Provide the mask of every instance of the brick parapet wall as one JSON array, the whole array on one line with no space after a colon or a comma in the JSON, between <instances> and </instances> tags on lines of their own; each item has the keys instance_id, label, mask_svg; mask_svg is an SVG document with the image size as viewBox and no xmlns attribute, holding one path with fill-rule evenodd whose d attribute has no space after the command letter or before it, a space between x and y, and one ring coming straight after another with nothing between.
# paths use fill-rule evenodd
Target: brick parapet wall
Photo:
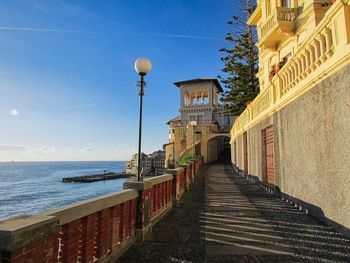
<instances>
[{"instance_id":1,"label":"brick parapet wall","mask_svg":"<svg viewBox=\"0 0 350 263\"><path fill-rule=\"evenodd\" d=\"M179 167L183 168L184 170L184 186L186 191L189 191L190 190L191 180L191 172L190 165L180 165Z\"/></svg>"},{"instance_id":2,"label":"brick parapet wall","mask_svg":"<svg viewBox=\"0 0 350 263\"><path fill-rule=\"evenodd\" d=\"M34 262L57 262L58 250L58 235L59 237L58 231L46 237L24 246L15 250L16 251L9 252L3 251L1 254L0 262L4 263L8 262L15 263L26 262L30 258Z\"/></svg>"},{"instance_id":3,"label":"brick parapet wall","mask_svg":"<svg viewBox=\"0 0 350 263\"><path fill-rule=\"evenodd\" d=\"M108 257L117 257L118 253L135 241L136 199L138 195L137 191L130 190L127 190L116 193L107 195L55 209L36 216L30 216L7 220L0 223L0 263L34 262L36 263L47 262L89 262L102 261ZM109 205L114 202L113 206Z\"/></svg>"},{"instance_id":4,"label":"brick parapet wall","mask_svg":"<svg viewBox=\"0 0 350 263\"><path fill-rule=\"evenodd\" d=\"M138 240L143 240L147 234L151 231L152 225L156 223L168 210L172 208L173 202L173 175L169 174L146 179L142 181L131 181L124 183L124 189L132 189L137 190L139 194L139 198L137 200L137 234L136 236Z\"/></svg>"},{"instance_id":5,"label":"brick parapet wall","mask_svg":"<svg viewBox=\"0 0 350 263\"><path fill-rule=\"evenodd\" d=\"M168 169L164 172L166 172L173 175L173 184L172 182L173 188L173 201L176 206L177 203L181 198L185 191L185 189L187 186L186 177L186 173L185 175L186 170L184 168L180 167L181 168L172 169Z\"/></svg>"},{"instance_id":6,"label":"brick parapet wall","mask_svg":"<svg viewBox=\"0 0 350 263\"><path fill-rule=\"evenodd\" d=\"M169 174L147 179L141 182L125 182L123 191L102 196L48 211L38 215L21 217L0 222L0 263L16 263L33 262L37 263L56 262L103 262L112 260L118 257L135 242L139 232L143 238L145 232L150 232L154 224L173 207L174 198L180 200L185 190L189 186L190 178L192 183L201 165L200 161L196 161L188 167L176 169L176 176Z\"/></svg>"}]
</instances>

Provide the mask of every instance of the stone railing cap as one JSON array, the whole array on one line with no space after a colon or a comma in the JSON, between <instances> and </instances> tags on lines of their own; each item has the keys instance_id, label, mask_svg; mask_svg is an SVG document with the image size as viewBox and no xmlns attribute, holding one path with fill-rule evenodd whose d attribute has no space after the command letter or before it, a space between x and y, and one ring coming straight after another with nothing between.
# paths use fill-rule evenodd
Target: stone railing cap
<instances>
[{"instance_id":1,"label":"stone railing cap","mask_svg":"<svg viewBox=\"0 0 350 263\"><path fill-rule=\"evenodd\" d=\"M0 250L3 250L11 252L26 245L48 236L58 230L59 226L59 221L56 217L52 216L48 216L43 214L28 216L21 216L10 219L4 221L0 221Z\"/></svg>"},{"instance_id":2,"label":"stone railing cap","mask_svg":"<svg viewBox=\"0 0 350 263\"><path fill-rule=\"evenodd\" d=\"M60 225L62 225L83 217L87 216L94 213L117 205L136 198L138 197L138 192L134 190L128 189L130 190L125 190L105 195L99 196L95 198L90 199L78 202L45 212L43 214L51 216L55 216L59 219Z\"/></svg>"},{"instance_id":3,"label":"stone railing cap","mask_svg":"<svg viewBox=\"0 0 350 263\"><path fill-rule=\"evenodd\" d=\"M157 176L144 179L143 181L128 181L124 183L123 188L126 189L133 189L139 191L143 191L151 188L155 185L163 182L173 180L173 175L169 174L165 174L163 175Z\"/></svg>"},{"instance_id":4,"label":"stone railing cap","mask_svg":"<svg viewBox=\"0 0 350 263\"><path fill-rule=\"evenodd\" d=\"M166 172L172 174L176 174L178 175L184 172L185 169L182 167L178 167L180 168L170 169L166 169Z\"/></svg>"},{"instance_id":5,"label":"stone railing cap","mask_svg":"<svg viewBox=\"0 0 350 263\"><path fill-rule=\"evenodd\" d=\"M170 174L164 174L164 175L153 177L146 180L150 180L153 186L154 185L159 184L163 182L173 180L173 176Z\"/></svg>"},{"instance_id":6,"label":"stone railing cap","mask_svg":"<svg viewBox=\"0 0 350 263\"><path fill-rule=\"evenodd\" d=\"M130 181L124 182L123 187L123 189L133 189L139 191L143 191L152 188L153 185L152 184L148 179L146 179L142 181Z\"/></svg>"}]
</instances>

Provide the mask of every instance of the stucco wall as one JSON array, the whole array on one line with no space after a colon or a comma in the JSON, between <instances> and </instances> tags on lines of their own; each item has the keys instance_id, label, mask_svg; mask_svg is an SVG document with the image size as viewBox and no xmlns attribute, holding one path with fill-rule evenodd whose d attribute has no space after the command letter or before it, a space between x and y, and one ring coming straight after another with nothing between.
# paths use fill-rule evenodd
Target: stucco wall
<instances>
[{"instance_id":1,"label":"stucco wall","mask_svg":"<svg viewBox=\"0 0 350 263\"><path fill-rule=\"evenodd\" d=\"M241 134L240 136L236 138L236 161L235 165L243 169L243 137ZM234 147L234 144L231 144L231 148ZM232 158L231 158L232 160L234 159Z\"/></svg>"},{"instance_id":2,"label":"stucco wall","mask_svg":"<svg viewBox=\"0 0 350 263\"><path fill-rule=\"evenodd\" d=\"M350 65L328 78L304 95L282 109L275 116L276 137L279 141L275 152L278 159L277 174L281 180L281 190L291 195L322 208L327 217L350 228L350 99Z\"/></svg>"},{"instance_id":3,"label":"stucco wall","mask_svg":"<svg viewBox=\"0 0 350 263\"><path fill-rule=\"evenodd\" d=\"M210 162L217 161L218 159L218 145L217 140L213 139L211 140L209 140L207 144L207 161Z\"/></svg>"},{"instance_id":4,"label":"stucco wall","mask_svg":"<svg viewBox=\"0 0 350 263\"><path fill-rule=\"evenodd\" d=\"M273 115L256 125L247 132L248 138L249 173L258 176L261 180L262 172L262 155L261 130L272 124L274 125L274 142L276 185L285 193L321 208L327 217L350 230L350 94L350 65L331 76L309 91L289 104ZM236 138L237 152L237 166L243 170L243 135Z\"/></svg>"}]
</instances>

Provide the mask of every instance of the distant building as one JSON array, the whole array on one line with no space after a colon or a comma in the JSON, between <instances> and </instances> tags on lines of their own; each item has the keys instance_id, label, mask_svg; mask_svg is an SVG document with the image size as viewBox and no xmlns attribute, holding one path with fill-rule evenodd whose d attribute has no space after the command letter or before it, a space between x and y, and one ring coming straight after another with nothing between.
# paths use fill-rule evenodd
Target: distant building
<instances>
[{"instance_id":1,"label":"distant building","mask_svg":"<svg viewBox=\"0 0 350 263\"><path fill-rule=\"evenodd\" d=\"M144 153L142 153L141 158L141 162L142 172L144 175L153 174L160 174L163 172L165 165L165 151L159 150L148 155ZM134 154L131 160L127 161L125 171L126 169L126 173L137 174L137 170L138 154Z\"/></svg>"},{"instance_id":2,"label":"distant building","mask_svg":"<svg viewBox=\"0 0 350 263\"><path fill-rule=\"evenodd\" d=\"M147 171L159 174L163 173L163 171L165 167L165 151L159 150L158 150L149 155L146 161L146 169Z\"/></svg>"},{"instance_id":3,"label":"distant building","mask_svg":"<svg viewBox=\"0 0 350 263\"><path fill-rule=\"evenodd\" d=\"M164 145L166 152L166 162L168 166L178 163L182 156L195 154L203 156L205 163L214 161L221 159L230 157L230 146L229 142L230 136L229 132L235 117L224 114L222 107L219 103L219 93L223 91L218 79L194 79L173 83L179 88L180 94L180 115L172 119L167 123L169 126L169 142ZM196 121L196 126L191 125L191 121Z\"/></svg>"},{"instance_id":4,"label":"distant building","mask_svg":"<svg viewBox=\"0 0 350 263\"><path fill-rule=\"evenodd\" d=\"M126 162L125 172L128 173L133 174L137 174L138 159L138 155L137 153L133 155L131 160ZM141 155L141 167L144 168L146 163L147 154L143 153Z\"/></svg>"}]
</instances>

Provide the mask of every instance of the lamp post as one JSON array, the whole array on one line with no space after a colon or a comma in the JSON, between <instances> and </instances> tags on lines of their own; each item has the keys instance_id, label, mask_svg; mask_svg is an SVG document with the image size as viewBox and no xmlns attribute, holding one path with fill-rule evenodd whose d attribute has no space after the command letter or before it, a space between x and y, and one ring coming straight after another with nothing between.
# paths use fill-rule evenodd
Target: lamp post
<instances>
[{"instance_id":1,"label":"lamp post","mask_svg":"<svg viewBox=\"0 0 350 263\"><path fill-rule=\"evenodd\" d=\"M173 162L174 168L176 168L175 161L175 142L173 142Z\"/></svg>"},{"instance_id":2,"label":"lamp post","mask_svg":"<svg viewBox=\"0 0 350 263\"><path fill-rule=\"evenodd\" d=\"M193 159L195 156L195 141L194 128L197 124L197 122L193 120L194 121L190 121L192 122L190 123L192 127L192 131L193 143Z\"/></svg>"},{"instance_id":3,"label":"lamp post","mask_svg":"<svg viewBox=\"0 0 350 263\"><path fill-rule=\"evenodd\" d=\"M144 77L147 73L149 73L152 67L152 65L149 59L145 58L138 58L135 63L135 69L137 73L138 73L140 77L140 81L138 83L140 100L139 119L139 130L138 151L138 159L137 176L137 180L140 181L141 171L141 142L142 122L142 105L144 92L144 88L145 84Z\"/></svg>"}]
</instances>

